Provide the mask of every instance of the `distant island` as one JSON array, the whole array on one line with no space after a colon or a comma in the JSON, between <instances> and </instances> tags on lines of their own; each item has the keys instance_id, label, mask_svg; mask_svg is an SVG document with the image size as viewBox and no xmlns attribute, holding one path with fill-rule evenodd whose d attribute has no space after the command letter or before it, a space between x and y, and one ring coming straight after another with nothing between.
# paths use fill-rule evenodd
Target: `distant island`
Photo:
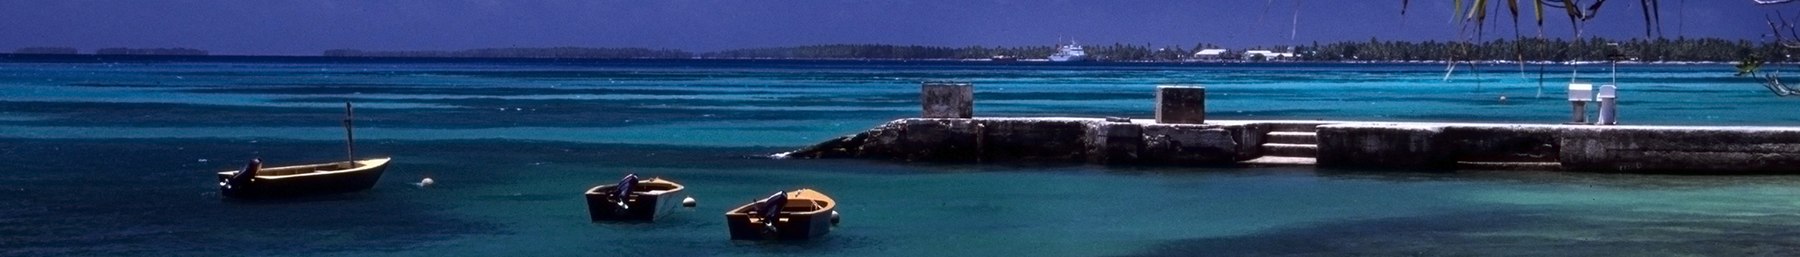
<instances>
[{"instance_id":1,"label":"distant island","mask_svg":"<svg viewBox=\"0 0 1800 257\"><path fill-rule=\"evenodd\" d=\"M47 55L71 55L78 54L78 49L66 47L27 47L21 48L13 52L16 54L24 54Z\"/></svg>"},{"instance_id":2,"label":"distant island","mask_svg":"<svg viewBox=\"0 0 1800 257\"><path fill-rule=\"evenodd\" d=\"M1190 47L1113 44L1109 45L1088 45L1085 50L1095 61L1134 62L1232 61L1401 62L1458 60L1572 61L1579 60L1620 60L1644 62L1730 62L1753 56L1760 56L1769 61L1783 61L1787 59L1786 48L1774 43L1755 43L1745 40L1729 40L1716 38L1636 40L1618 41L1598 38L1569 41L1550 39L1497 40L1473 43L1429 41L1421 42L1369 40L1297 45L1258 46L1239 49L1230 49L1203 43ZM1055 46L987 47L980 46L958 47L912 46L868 44L839 44L833 45L742 49L698 54L703 58L751 59L920 59L957 60L1011 58L1025 59L1042 58L1056 52Z\"/></svg>"},{"instance_id":3,"label":"distant island","mask_svg":"<svg viewBox=\"0 0 1800 257\"><path fill-rule=\"evenodd\" d=\"M1779 44L1712 38L1673 38L1617 40L1592 38L1574 40L1521 38L1474 42L1432 41L1386 41L1373 38L1366 41L1351 41L1289 45L1257 46L1233 49L1200 42L1191 46L1163 46L1120 44L1096 44L1084 45L1090 60L1104 62L1245 62L1272 61L1333 62L1392 62L1503 61L1547 62L1616 60L1638 62L1731 62L1754 58L1772 62L1790 62L1787 49ZM698 53L675 49L568 47L521 48L487 48L451 51L389 51L346 49L326 50L321 55L327 57L474 58L583 59L790 59L813 60L934 60L989 61L1040 60L1058 51L1055 45L1025 46L965 46L961 47L875 44L828 44L806 46L751 48ZM205 56L208 51L189 48L104 48L96 51L95 55ZM74 55L80 53L73 47L25 47L12 52L21 55Z\"/></svg>"},{"instance_id":4,"label":"distant island","mask_svg":"<svg viewBox=\"0 0 1800 257\"><path fill-rule=\"evenodd\" d=\"M1770 61L1787 61L1786 49L1778 44L1713 38L1637 39L1620 41L1598 38L1574 40L1525 38L1516 40L1501 39L1481 42L1426 41L1422 42L1370 40L1296 45L1257 46L1239 49L1229 49L1212 44L1199 43L1190 47L1116 44L1085 46L1094 61L1113 62L1257 61L1368 62L1397 62L1489 60L1538 61L1620 60L1642 62L1732 62L1756 55ZM806 46L753 48L697 53L671 49L558 47L554 48L490 48L455 51L372 51L341 49L325 51L323 56L342 57L413 57L623 59L805 59L828 60L958 60L997 61L1041 59L1056 52L1056 46L970 46L961 47L872 44L828 44Z\"/></svg>"},{"instance_id":5,"label":"distant island","mask_svg":"<svg viewBox=\"0 0 1800 257\"><path fill-rule=\"evenodd\" d=\"M145 55L168 56L204 56L209 55L209 51L190 48L121 48L102 48L95 51L93 55ZM81 54L77 48L67 47L23 47L12 52L13 54L28 55L76 55Z\"/></svg>"},{"instance_id":6,"label":"distant island","mask_svg":"<svg viewBox=\"0 0 1800 257\"><path fill-rule=\"evenodd\" d=\"M552 47L554 48L487 48L456 51L370 51L351 49L336 49L324 51L322 55L329 57L422 57L445 58L557 58L580 59L685 59L695 56L687 51L668 49L626 48Z\"/></svg>"},{"instance_id":7,"label":"distant island","mask_svg":"<svg viewBox=\"0 0 1800 257\"><path fill-rule=\"evenodd\" d=\"M198 49L186 48L103 48L96 51L95 55L149 55L172 56L203 56L210 55L208 51Z\"/></svg>"},{"instance_id":8,"label":"distant island","mask_svg":"<svg viewBox=\"0 0 1800 257\"><path fill-rule=\"evenodd\" d=\"M1056 52L1055 46L986 47L982 46L954 47L907 45L857 44L831 44L823 45L738 49L700 54L701 58L724 59L941 59L971 59L992 58L996 56L1015 57L1034 57L1041 58Z\"/></svg>"}]
</instances>

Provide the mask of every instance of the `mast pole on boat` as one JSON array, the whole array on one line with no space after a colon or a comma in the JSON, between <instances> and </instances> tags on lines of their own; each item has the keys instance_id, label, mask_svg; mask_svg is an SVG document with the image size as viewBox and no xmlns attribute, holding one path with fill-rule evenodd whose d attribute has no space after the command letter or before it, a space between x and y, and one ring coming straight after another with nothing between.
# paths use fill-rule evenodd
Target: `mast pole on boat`
<instances>
[{"instance_id":1,"label":"mast pole on boat","mask_svg":"<svg viewBox=\"0 0 1800 257\"><path fill-rule=\"evenodd\" d=\"M1609 62L1611 65L1611 84L1617 87L1617 61L1625 57L1620 52L1619 46L1621 46L1616 42L1612 42L1607 44L1612 47L1612 53L1608 57Z\"/></svg>"},{"instance_id":2,"label":"mast pole on boat","mask_svg":"<svg viewBox=\"0 0 1800 257\"><path fill-rule=\"evenodd\" d=\"M346 151L348 159L347 164L350 168L355 168L354 139L353 128L353 110L350 102L346 102L345 107L346 115L343 121L344 126L346 130Z\"/></svg>"}]
</instances>

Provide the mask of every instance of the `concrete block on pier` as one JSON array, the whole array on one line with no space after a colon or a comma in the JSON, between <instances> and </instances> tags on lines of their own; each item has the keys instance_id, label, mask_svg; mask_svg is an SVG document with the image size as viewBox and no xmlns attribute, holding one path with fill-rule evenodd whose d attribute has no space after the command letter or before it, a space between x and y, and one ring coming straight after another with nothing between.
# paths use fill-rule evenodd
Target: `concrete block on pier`
<instances>
[{"instance_id":1,"label":"concrete block on pier","mask_svg":"<svg viewBox=\"0 0 1800 257\"><path fill-rule=\"evenodd\" d=\"M1375 124L1341 124L1318 126L1317 164L1321 167L1330 168L1368 168L1406 170L1447 170L1454 169L1456 162L1452 150L1438 137L1443 131L1442 127L1423 125Z\"/></svg>"},{"instance_id":2,"label":"concrete block on pier","mask_svg":"<svg viewBox=\"0 0 1800 257\"><path fill-rule=\"evenodd\" d=\"M935 82L924 82L921 87L922 118L972 118L973 110L973 85L969 83Z\"/></svg>"},{"instance_id":3,"label":"concrete block on pier","mask_svg":"<svg viewBox=\"0 0 1800 257\"><path fill-rule=\"evenodd\" d=\"M1175 86L1157 86L1155 118L1158 123L1171 124L1201 124L1205 122L1205 87L1196 85L1183 85Z\"/></svg>"}]
</instances>

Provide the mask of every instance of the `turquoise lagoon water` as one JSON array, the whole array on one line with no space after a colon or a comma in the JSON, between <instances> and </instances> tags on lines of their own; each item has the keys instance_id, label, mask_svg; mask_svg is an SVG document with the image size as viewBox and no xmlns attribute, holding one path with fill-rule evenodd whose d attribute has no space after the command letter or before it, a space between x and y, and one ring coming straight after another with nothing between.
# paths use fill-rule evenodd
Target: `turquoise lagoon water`
<instances>
[{"instance_id":1,"label":"turquoise lagoon water","mask_svg":"<svg viewBox=\"0 0 1800 257\"><path fill-rule=\"evenodd\" d=\"M364 60L303 58L49 59L15 57L0 63L0 256L200 256L297 255L373 256L1651 256L1788 256L1800 252L1800 176L1707 177L1476 171L1441 174L1299 168L1106 167L1073 163L943 164L856 160L773 160L766 156L916 114L918 81L963 80L977 83L977 116L1151 116L1152 87L1166 82L1207 84L1212 119L1301 119L1557 123L1568 115L1560 85L1570 79L1570 66L1546 67L1540 98L1538 66L1485 66L1479 74L1460 72L1445 80L1442 66L1349 64L1054 65L937 62ZM1622 121L1633 124L1800 126L1795 100L1778 99L1747 78L1733 78L1727 65L1657 66L1621 67ZM359 152L396 159L379 186L369 192L274 202L221 201L211 175L258 156L273 165L340 159L342 104L357 102ZM728 241L721 215L726 209L778 190L813 187L840 199L844 222L827 238L806 242L764 243ZM689 185L701 205L650 225L589 223L579 193L627 172L672 178ZM1579 66L1579 79L1611 80L1604 65ZM425 176L438 182L428 189L411 185Z\"/></svg>"}]
</instances>

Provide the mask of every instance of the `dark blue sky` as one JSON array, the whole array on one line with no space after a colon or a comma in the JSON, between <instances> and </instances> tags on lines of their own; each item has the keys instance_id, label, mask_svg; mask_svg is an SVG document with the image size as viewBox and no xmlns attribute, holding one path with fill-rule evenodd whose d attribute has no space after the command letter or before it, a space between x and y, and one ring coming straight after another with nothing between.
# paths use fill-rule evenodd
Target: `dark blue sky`
<instances>
[{"instance_id":1,"label":"dark blue sky","mask_svg":"<svg viewBox=\"0 0 1800 257\"><path fill-rule=\"evenodd\" d=\"M1117 43L1190 46L1202 41L1233 47L1366 39L1453 40L1459 35L1451 17L1451 0L1414 0L1408 16L1399 16L1400 0L1113 0L1073 1L1045 0L798 0L776 1L740 0L384 0L207 1L193 0L122 1L74 0L0 0L0 52L26 46L72 46L87 52L104 47L191 47L211 50L216 54L274 54L315 55L324 49L349 48L376 50L446 50L487 47L587 46L592 47L666 47L694 51L833 43L870 43L956 46L977 45L1048 45L1063 37L1089 44ZM1664 28L1667 36L1718 37L1760 40L1767 29L1762 17L1776 8L1793 15L1795 7L1758 7L1745 0L1687 0L1664 0ZM1644 37L1638 1L1612 0L1589 29L1590 34L1613 38ZM1567 19L1553 16L1546 26L1546 36L1569 38ZM1487 37L1511 37L1510 18L1500 15ZM1296 37L1289 38L1295 11L1299 13ZM1525 20L1520 27L1535 35L1536 27Z\"/></svg>"}]
</instances>

